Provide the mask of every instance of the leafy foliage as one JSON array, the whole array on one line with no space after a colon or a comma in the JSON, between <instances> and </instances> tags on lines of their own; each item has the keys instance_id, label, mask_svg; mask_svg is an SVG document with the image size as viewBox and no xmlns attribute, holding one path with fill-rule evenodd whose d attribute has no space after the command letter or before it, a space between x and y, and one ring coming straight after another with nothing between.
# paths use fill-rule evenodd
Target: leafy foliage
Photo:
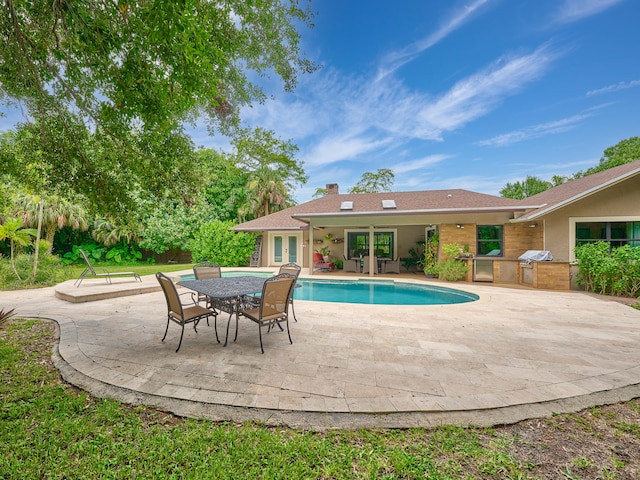
<instances>
[{"instance_id":1,"label":"leafy foliage","mask_svg":"<svg viewBox=\"0 0 640 480\"><path fill-rule=\"evenodd\" d=\"M159 254L172 249L188 250L190 241L195 238L199 226L214 217L213 207L203 203L190 208L182 203L169 203L157 206L144 220L144 227L141 233L142 237L139 243L141 248L148 249Z\"/></svg>"},{"instance_id":2,"label":"leafy foliage","mask_svg":"<svg viewBox=\"0 0 640 480\"><path fill-rule=\"evenodd\" d=\"M391 169L385 169L378 169L376 173L370 172L366 172L362 174L361 178L356 185L355 185L348 190L349 193L367 193L390 192L392 187L395 175Z\"/></svg>"},{"instance_id":3,"label":"leafy foliage","mask_svg":"<svg viewBox=\"0 0 640 480\"><path fill-rule=\"evenodd\" d=\"M576 173L570 178L557 175L552 176L551 182L546 181L534 176L529 176L522 182L507 183L500 192L500 195L506 198L523 199L542 192L550 188L564 183L569 180L579 178L606 170L621 165L635 161L640 159L640 137L633 137L621 141L617 144L604 150L604 153L598 165L588 169L584 172L580 171Z\"/></svg>"},{"instance_id":4,"label":"leafy foliage","mask_svg":"<svg viewBox=\"0 0 640 480\"><path fill-rule=\"evenodd\" d=\"M436 264L435 270L437 270L438 278L448 281L458 281L465 278L471 266L466 262L459 258L464 255L465 251L464 247L456 242L442 245L442 250L445 257Z\"/></svg>"},{"instance_id":5,"label":"leafy foliage","mask_svg":"<svg viewBox=\"0 0 640 480\"><path fill-rule=\"evenodd\" d=\"M605 295L636 297L640 294L640 246L632 246L626 245L610 250L608 242L595 242L580 245L575 248L575 252L578 268L579 266L578 283L588 291Z\"/></svg>"},{"instance_id":6,"label":"leafy foliage","mask_svg":"<svg viewBox=\"0 0 640 480\"><path fill-rule=\"evenodd\" d=\"M228 222L214 221L202 225L199 230L195 238L191 243L191 250L194 262L209 261L215 262L222 266L237 266L246 265L254 250L255 244L256 234L241 232L235 232L231 230L234 225L234 222Z\"/></svg>"},{"instance_id":7,"label":"leafy foliage","mask_svg":"<svg viewBox=\"0 0 640 480\"><path fill-rule=\"evenodd\" d=\"M66 273L62 267L63 266L59 257L43 251L39 253L38 266L36 274L31 278L34 260L34 255L23 253L16 256L14 264L15 271L6 259L0 259L0 290L7 290L29 287L33 285L54 284L67 279ZM29 278L28 280L21 280Z\"/></svg>"},{"instance_id":8,"label":"leafy foliage","mask_svg":"<svg viewBox=\"0 0 640 480\"><path fill-rule=\"evenodd\" d=\"M0 308L0 326L5 323L12 317L15 315L15 309L13 309L5 310L4 308Z\"/></svg>"},{"instance_id":9,"label":"leafy foliage","mask_svg":"<svg viewBox=\"0 0 640 480\"><path fill-rule=\"evenodd\" d=\"M14 149L19 155L0 155L0 170L9 171L26 182L33 177L53 191L83 193L96 210L124 213L136 206L129 194L137 189L150 194L169 188L181 199L200 178L193 155L194 145L184 132L183 124L203 115L211 131L231 133L239 123L240 107L265 99L264 92L247 78L251 75L279 77L288 92L296 86L298 75L318 68L301 54L299 28L311 25L312 14L308 7L284 0L268 0L257 3L243 0L163 2L148 0L126 3L80 0L74 2L7 0L0 24L3 47L0 51L0 97L20 102L33 121L19 126L19 140Z\"/></svg>"},{"instance_id":10,"label":"leafy foliage","mask_svg":"<svg viewBox=\"0 0 640 480\"><path fill-rule=\"evenodd\" d=\"M100 245L93 243L88 244L73 245L71 251L65 253L61 261L65 264L83 263L84 261L79 250L83 250L91 261L98 261L102 260L104 255L106 254L107 248L102 245Z\"/></svg>"},{"instance_id":11,"label":"leafy foliage","mask_svg":"<svg viewBox=\"0 0 640 480\"><path fill-rule=\"evenodd\" d=\"M507 183L499 192L502 197L516 199L524 199L542 192L554 186L551 182L546 181L534 176L529 176L522 182Z\"/></svg>"},{"instance_id":12,"label":"leafy foliage","mask_svg":"<svg viewBox=\"0 0 640 480\"><path fill-rule=\"evenodd\" d=\"M640 137L632 137L621 141L615 145L605 149L598 165L589 169L584 172L579 172L575 174L574 178L585 176L600 172L621 165L635 161L640 159Z\"/></svg>"}]
</instances>

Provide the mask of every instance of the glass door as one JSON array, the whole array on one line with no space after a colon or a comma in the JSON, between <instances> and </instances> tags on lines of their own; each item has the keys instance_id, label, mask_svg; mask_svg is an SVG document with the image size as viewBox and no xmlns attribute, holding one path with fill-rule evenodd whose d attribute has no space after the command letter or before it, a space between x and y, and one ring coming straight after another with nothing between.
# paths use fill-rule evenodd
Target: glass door
<instances>
[{"instance_id":1,"label":"glass door","mask_svg":"<svg viewBox=\"0 0 640 480\"><path fill-rule=\"evenodd\" d=\"M296 233L294 234L272 234L270 243L271 247L271 265L277 266L289 263L296 263L301 264L299 261L299 247L301 243L300 234Z\"/></svg>"}]
</instances>

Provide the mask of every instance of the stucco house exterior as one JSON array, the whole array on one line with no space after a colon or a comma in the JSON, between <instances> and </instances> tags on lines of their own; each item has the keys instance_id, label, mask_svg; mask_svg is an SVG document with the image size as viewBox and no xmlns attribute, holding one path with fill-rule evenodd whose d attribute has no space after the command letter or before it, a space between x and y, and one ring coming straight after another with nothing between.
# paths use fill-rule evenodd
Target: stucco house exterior
<instances>
[{"instance_id":1,"label":"stucco house exterior","mask_svg":"<svg viewBox=\"0 0 640 480\"><path fill-rule=\"evenodd\" d=\"M307 268L313 265L313 252L324 246L329 248L332 258L354 258L369 254L371 263L379 255L393 259L408 257L413 250L437 231L440 246L449 243L459 243L467 248L472 258L468 260L472 265L467 280L522 284L538 288L570 289L575 273L573 248L581 242L604 240L615 246L626 244L640 245L640 160L592 175L570 181L523 200L515 200L460 189L360 194L338 194L338 185L328 184L326 196L235 226L238 231L258 232L262 234L260 266L276 266L293 261ZM553 261L524 263L517 258L530 249L550 251Z\"/></svg>"}]
</instances>

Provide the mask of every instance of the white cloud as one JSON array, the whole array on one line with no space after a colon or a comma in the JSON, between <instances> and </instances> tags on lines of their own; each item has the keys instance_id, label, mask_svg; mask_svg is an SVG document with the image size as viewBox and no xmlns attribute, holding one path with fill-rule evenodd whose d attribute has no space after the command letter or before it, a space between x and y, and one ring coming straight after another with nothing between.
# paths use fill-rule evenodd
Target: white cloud
<instances>
[{"instance_id":1,"label":"white cloud","mask_svg":"<svg viewBox=\"0 0 640 480\"><path fill-rule=\"evenodd\" d=\"M555 18L554 23L564 24L578 21L590 16L598 14L607 9L621 2L623 0L564 0L564 1L557 11Z\"/></svg>"},{"instance_id":2,"label":"white cloud","mask_svg":"<svg viewBox=\"0 0 640 480\"><path fill-rule=\"evenodd\" d=\"M628 82L620 82L617 84L610 85L602 88L589 91L585 94L588 96L599 95L599 94L608 93L612 92L640 86L640 80L635 80Z\"/></svg>"},{"instance_id":3,"label":"white cloud","mask_svg":"<svg viewBox=\"0 0 640 480\"><path fill-rule=\"evenodd\" d=\"M356 158L361 155L383 148L390 142L390 138L384 138L380 139L371 137L359 136L334 136L324 138L312 148L310 152L302 158L306 166L314 167L327 165L332 163Z\"/></svg>"},{"instance_id":4,"label":"white cloud","mask_svg":"<svg viewBox=\"0 0 640 480\"><path fill-rule=\"evenodd\" d=\"M477 142L477 145L484 146L491 146L498 147L510 145L524 141L542 137L548 135L562 133L578 127L581 121L592 116L589 114L579 114L573 116L558 120L528 127L515 131L495 136L486 140Z\"/></svg>"},{"instance_id":5,"label":"white cloud","mask_svg":"<svg viewBox=\"0 0 640 480\"><path fill-rule=\"evenodd\" d=\"M483 71L459 81L446 93L434 102L424 106L421 111L419 116L421 120L438 132L452 131L462 127L467 123L484 115L497 106L503 98L517 93L527 84L537 79L544 74L554 60L560 56L560 52L552 50L548 45L543 45L532 53L499 60Z\"/></svg>"},{"instance_id":6,"label":"white cloud","mask_svg":"<svg viewBox=\"0 0 640 480\"><path fill-rule=\"evenodd\" d=\"M409 62L426 50L430 48L445 38L472 18L474 14L478 12L480 8L486 4L490 0L474 0L453 11L441 24L437 30L426 37L409 45L401 50L387 54L379 68L376 80L379 80L393 72L403 65Z\"/></svg>"},{"instance_id":7,"label":"white cloud","mask_svg":"<svg viewBox=\"0 0 640 480\"><path fill-rule=\"evenodd\" d=\"M421 170L429 166L437 164L451 157L452 155L438 154L436 155L432 155L418 159L405 162L398 163L393 166L393 170L395 174L408 173L417 170Z\"/></svg>"}]
</instances>

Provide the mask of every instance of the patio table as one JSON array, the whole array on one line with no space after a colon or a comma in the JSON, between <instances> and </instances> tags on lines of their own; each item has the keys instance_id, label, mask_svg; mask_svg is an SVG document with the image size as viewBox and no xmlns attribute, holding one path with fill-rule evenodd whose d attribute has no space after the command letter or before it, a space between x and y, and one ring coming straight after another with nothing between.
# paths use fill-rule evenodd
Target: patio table
<instances>
[{"instance_id":1,"label":"patio table","mask_svg":"<svg viewBox=\"0 0 640 480\"><path fill-rule=\"evenodd\" d=\"M179 285L204 295L208 297L212 307L229 313L224 346L227 346L230 322L235 313L236 319L236 332L234 342L237 338L239 313L244 308L247 301L247 296L261 293L266 278L254 276L237 276L235 277L226 277L198 280L187 280L178 282Z\"/></svg>"}]
</instances>

